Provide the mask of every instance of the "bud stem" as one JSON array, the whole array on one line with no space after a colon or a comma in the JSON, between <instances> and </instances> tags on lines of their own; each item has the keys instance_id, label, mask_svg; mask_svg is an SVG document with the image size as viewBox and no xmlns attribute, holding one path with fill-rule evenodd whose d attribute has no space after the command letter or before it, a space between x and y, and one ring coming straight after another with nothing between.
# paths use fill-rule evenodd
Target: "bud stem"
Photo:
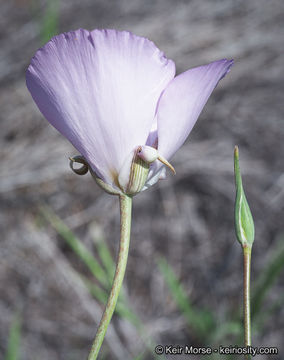
<instances>
[{"instance_id":1,"label":"bud stem","mask_svg":"<svg viewBox=\"0 0 284 360\"><path fill-rule=\"evenodd\" d=\"M243 300L244 334L244 344L247 348L247 346L251 346L251 325L250 302L250 284L251 262L251 247L249 246L244 245L243 248L243 267L244 265L243 272L244 270L243 277ZM246 359L251 359L250 355L246 355Z\"/></svg>"},{"instance_id":2,"label":"bud stem","mask_svg":"<svg viewBox=\"0 0 284 360\"><path fill-rule=\"evenodd\" d=\"M132 201L132 197L122 194L120 196L120 241L119 250L116 269L111 290L104 313L100 322L92 347L91 351L88 357L88 360L96 360L99 352L115 308L122 284L125 272L127 262L129 245L130 240L131 220Z\"/></svg>"}]
</instances>

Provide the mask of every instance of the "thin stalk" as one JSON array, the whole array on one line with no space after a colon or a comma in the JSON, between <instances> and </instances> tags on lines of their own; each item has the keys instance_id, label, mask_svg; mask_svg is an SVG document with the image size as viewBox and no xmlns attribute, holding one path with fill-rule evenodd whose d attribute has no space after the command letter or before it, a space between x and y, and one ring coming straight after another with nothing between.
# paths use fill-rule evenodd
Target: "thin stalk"
<instances>
[{"instance_id":1,"label":"thin stalk","mask_svg":"<svg viewBox=\"0 0 284 360\"><path fill-rule=\"evenodd\" d=\"M106 307L101 320L89 355L87 360L96 360L105 336L106 332L114 311L122 284L125 272L127 262L130 238L131 224L132 197L125 195L120 195L120 240L118 257L117 262L116 269L111 290Z\"/></svg>"},{"instance_id":2,"label":"thin stalk","mask_svg":"<svg viewBox=\"0 0 284 360\"><path fill-rule=\"evenodd\" d=\"M251 325L250 302L250 283L251 261L251 247L247 246L243 246L243 264L244 268L243 281L243 305L244 327L244 345L247 346L251 346ZM246 355L246 359L250 359L250 355Z\"/></svg>"}]
</instances>

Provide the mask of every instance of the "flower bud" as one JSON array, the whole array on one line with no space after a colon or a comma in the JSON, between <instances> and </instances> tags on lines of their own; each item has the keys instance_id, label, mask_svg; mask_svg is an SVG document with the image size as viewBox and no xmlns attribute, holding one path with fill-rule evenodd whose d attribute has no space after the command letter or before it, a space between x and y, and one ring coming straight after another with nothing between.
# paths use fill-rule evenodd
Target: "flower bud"
<instances>
[{"instance_id":1,"label":"flower bud","mask_svg":"<svg viewBox=\"0 0 284 360\"><path fill-rule=\"evenodd\" d=\"M237 238L243 247L250 247L251 249L254 239L254 223L250 209L246 198L242 184L242 180L239 165L239 153L237 145L234 152L234 162L235 180L236 188L235 211L235 229Z\"/></svg>"},{"instance_id":2,"label":"flower bud","mask_svg":"<svg viewBox=\"0 0 284 360\"><path fill-rule=\"evenodd\" d=\"M88 163L84 157L80 155L78 155L69 158L70 162L69 164L72 171L78 175L85 175L89 171L96 182L103 190L112 195L120 195L120 191L116 190L111 186L103 181L102 179L98 177L94 170L90 167ZM83 165L79 168L74 168L74 163L78 163Z\"/></svg>"}]
</instances>

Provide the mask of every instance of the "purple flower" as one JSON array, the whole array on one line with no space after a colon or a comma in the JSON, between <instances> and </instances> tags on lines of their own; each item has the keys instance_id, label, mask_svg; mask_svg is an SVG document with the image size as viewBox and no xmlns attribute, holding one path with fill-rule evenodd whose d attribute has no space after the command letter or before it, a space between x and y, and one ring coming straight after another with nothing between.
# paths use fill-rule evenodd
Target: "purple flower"
<instances>
[{"instance_id":1,"label":"purple flower","mask_svg":"<svg viewBox=\"0 0 284 360\"><path fill-rule=\"evenodd\" d=\"M175 77L175 65L172 60L168 60L160 50L149 40L125 31L105 30L97 30L89 31L81 29L56 36L36 52L26 73L27 87L41 112L52 125L70 141L86 160L94 173L105 183L117 190L126 192L134 156L139 156L142 160L151 165L141 189L153 185L163 175L164 167L158 159L169 165L165 159L169 160L185 141L211 93L220 79L226 75L233 63L225 59L189 70Z\"/></svg>"}]
</instances>

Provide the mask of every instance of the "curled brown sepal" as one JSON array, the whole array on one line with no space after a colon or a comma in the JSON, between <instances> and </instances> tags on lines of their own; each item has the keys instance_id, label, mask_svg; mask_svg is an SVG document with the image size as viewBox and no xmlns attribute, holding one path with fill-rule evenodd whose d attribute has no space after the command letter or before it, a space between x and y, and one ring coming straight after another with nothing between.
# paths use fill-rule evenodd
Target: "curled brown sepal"
<instances>
[{"instance_id":1,"label":"curled brown sepal","mask_svg":"<svg viewBox=\"0 0 284 360\"><path fill-rule=\"evenodd\" d=\"M69 157L70 162L69 164L72 171L78 175L83 175L87 174L88 170L89 170L89 166L87 162L83 156L79 155L71 157ZM78 169L74 168L74 163L79 163L83 165L79 168Z\"/></svg>"},{"instance_id":2,"label":"curled brown sepal","mask_svg":"<svg viewBox=\"0 0 284 360\"><path fill-rule=\"evenodd\" d=\"M78 174L79 175L85 175L89 171L93 178L96 182L103 190L109 194L114 195L121 195L121 192L115 189L111 186L107 184L100 178L97 175L89 165L85 158L81 155L77 155L69 158L70 162L70 167L74 173ZM79 168L77 169L74 168L74 163L78 163L83 165Z\"/></svg>"}]
</instances>

